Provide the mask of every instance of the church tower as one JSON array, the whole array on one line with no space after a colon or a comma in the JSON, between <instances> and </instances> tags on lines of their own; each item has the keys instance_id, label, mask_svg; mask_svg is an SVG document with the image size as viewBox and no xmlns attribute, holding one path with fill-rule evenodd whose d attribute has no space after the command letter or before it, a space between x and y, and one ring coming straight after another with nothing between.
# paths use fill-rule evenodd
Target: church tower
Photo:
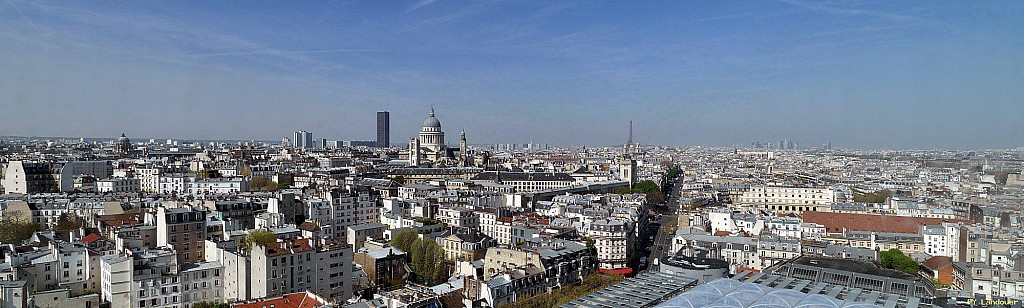
<instances>
[{"instance_id":1,"label":"church tower","mask_svg":"<svg viewBox=\"0 0 1024 308\"><path fill-rule=\"evenodd\" d=\"M471 162L469 161L468 146L466 137L465 130L462 130L460 138L459 149L460 162L463 167L471 166Z\"/></svg>"},{"instance_id":2,"label":"church tower","mask_svg":"<svg viewBox=\"0 0 1024 308\"><path fill-rule=\"evenodd\" d=\"M419 138L411 138L409 148L409 159L410 165L415 167L420 165L420 142Z\"/></svg>"},{"instance_id":3,"label":"church tower","mask_svg":"<svg viewBox=\"0 0 1024 308\"><path fill-rule=\"evenodd\" d=\"M627 142L624 146L622 156L619 163L619 177L621 180L628 181L629 187L632 188L636 182L637 164L636 160L633 157L634 150L632 128L632 121L629 122L629 136Z\"/></svg>"}]
</instances>

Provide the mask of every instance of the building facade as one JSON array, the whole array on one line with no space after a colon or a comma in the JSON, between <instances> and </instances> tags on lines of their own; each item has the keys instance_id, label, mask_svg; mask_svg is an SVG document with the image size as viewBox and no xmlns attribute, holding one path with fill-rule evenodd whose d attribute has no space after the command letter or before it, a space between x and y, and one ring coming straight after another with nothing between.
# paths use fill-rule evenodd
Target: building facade
<instances>
[{"instance_id":1,"label":"building facade","mask_svg":"<svg viewBox=\"0 0 1024 308\"><path fill-rule=\"evenodd\" d=\"M388 111L378 111L377 114L377 131L376 146L379 148L386 148L390 146L390 116Z\"/></svg>"}]
</instances>

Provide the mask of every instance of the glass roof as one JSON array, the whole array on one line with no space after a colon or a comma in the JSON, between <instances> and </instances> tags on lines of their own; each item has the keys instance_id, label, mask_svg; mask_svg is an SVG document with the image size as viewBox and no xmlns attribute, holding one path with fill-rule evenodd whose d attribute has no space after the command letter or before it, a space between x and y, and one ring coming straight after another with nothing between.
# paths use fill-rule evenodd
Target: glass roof
<instances>
[{"instance_id":1,"label":"glass roof","mask_svg":"<svg viewBox=\"0 0 1024 308\"><path fill-rule=\"evenodd\" d=\"M755 283L743 282L734 279L722 278L693 288L657 306L666 308L717 307L801 308L865 308L880 307L872 303L858 302L850 302L819 294L808 294L789 289L777 289Z\"/></svg>"}]
</instances>

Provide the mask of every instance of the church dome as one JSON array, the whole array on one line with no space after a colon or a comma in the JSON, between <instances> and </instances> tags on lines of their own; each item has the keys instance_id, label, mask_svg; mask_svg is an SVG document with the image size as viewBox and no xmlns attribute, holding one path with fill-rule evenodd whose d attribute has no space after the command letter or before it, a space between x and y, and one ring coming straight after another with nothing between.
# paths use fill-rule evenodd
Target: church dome
<instances>
[{"instance_id":1,"label":"church dome","mask_svg":"<svg viewBox=\"0 0 1024 308\"><path fill-rule=\"evenodd\" d=\"M122 133L120 137L118 137L116 142L114 145L114 149L116 153L125 154L129 154L131 151L131 144L129 139Z\"/></svg>"},{"instance_id":2,"label":"church dome","mask_svg":"<svg viewBox=\"0 0 1024 308\"><path fill-rule=\"evenodd\" d=\"M427 119L424 121L423 126L424 129L429 128L440 129L441 125L439 121L435 116L433 108L431 107L429 111L429 115Z\"/></svg>"}]
</instances>

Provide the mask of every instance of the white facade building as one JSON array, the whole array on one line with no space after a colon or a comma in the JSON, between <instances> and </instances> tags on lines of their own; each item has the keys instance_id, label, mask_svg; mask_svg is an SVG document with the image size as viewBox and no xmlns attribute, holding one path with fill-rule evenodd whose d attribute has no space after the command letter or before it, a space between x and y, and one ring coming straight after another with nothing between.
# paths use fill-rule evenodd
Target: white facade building
<instances>
[{"instance_id":1,"label":"white facade building","mask_svg":"<svg viewBox=\"0 0 1024 308\"><path fill-rule=\"evenodd\" d=\"M103 300L110 303L112 308L125 308L182 307L181 279L178 275L178 266L175 255L172 250L149 250L136 252L133 256L113 255L100 258L101 278L101 296Z\"/></svg>"},{"instance_id":2,"label":"white facade building","mask_svg":"<svg viewBox=\"0 0 1024 308\"><path fill-rule=\"evenodd\" d=\"M600 269L622 269L628 267L628 263L632 254L634 239L632 222L623 220L613 219L608 220L599 220L593 222L587 234L594 242L594 246L597 251L597 258Z\"/></svg>"},{"instance_id":3,"label":"white facade building","mask_svg":"<svg viewBox=\"0 0 1024 308\"><path fill-rule=\"evenodd\" d=\"M96 180L96 191L101 193L108 192L137 192L141 190L141 180L134 178L113 178L109 179Z\"/></svg>"},{"instance_id":4,"label":"white facade building","mask_svg":"<svg viewBox=\"0 0 1024 308\"><path fill-rule=\"evenodd\" d=\"M754 186L740 196L738 204L745 206L762 208L775 211L788 212L823 211L836 201L836 194L834 190L830 188L812 188L790 187L766 186Z\"/></svg>"},{"instance_id":5,"label":"white facade building","mask_svg":"<svg viewBox=\"0 0 1024 308\"><path fill-rule=\"evenodd\" d=\"M233 178L219 178L195 180L188 185L188 192L194 194L204 194L208 193L217 194L229 194L249 191L248 190L248 181L242 177L237 177Z\"/></svg>"},{"instance_id":6,"label":"white facade building","mask_svg":"<svg viewBox=\"0 0 1024 308\"><path fill-rule=\"evenodd\" d=\"M182 303L187 307L202 302L225 302L223 294L224 286L223 267L220 262L214 261L188 265L181 271L180 276L182 284Z\"/></svg>"}]
</instances>

